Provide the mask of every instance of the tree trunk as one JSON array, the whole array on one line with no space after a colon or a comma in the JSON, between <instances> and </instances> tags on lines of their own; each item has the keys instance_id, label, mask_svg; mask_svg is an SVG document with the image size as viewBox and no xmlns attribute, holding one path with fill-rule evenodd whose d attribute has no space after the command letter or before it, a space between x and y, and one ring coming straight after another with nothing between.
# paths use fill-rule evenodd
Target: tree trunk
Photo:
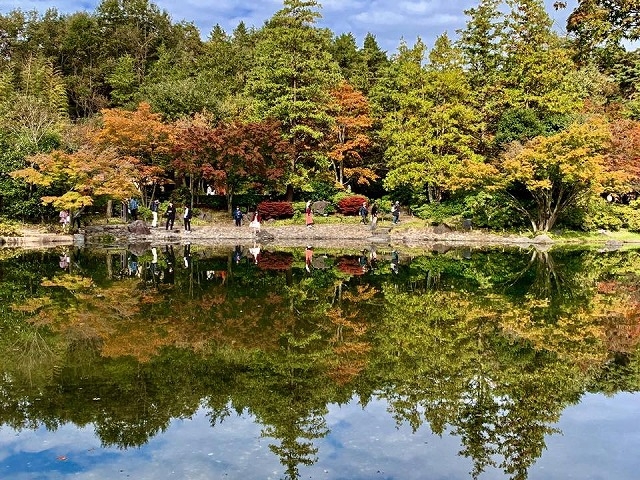
<instances>
[{"instance_id":1,"label":"tree trunk","mask_svg":"<svg viewBox=\"0 0 640 480\"><path fill-rule=\"evenodd\" d=\"M230 215L232 214L233 210L232 199L233 201L233 192L229 189L226 194L227 202L227 210Z\"/></svg>"}]
</instances>

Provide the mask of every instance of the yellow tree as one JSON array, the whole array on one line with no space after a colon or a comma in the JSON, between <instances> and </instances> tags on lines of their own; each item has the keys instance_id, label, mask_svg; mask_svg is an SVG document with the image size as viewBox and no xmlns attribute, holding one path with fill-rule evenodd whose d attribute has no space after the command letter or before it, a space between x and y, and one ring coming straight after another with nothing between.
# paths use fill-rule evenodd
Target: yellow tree
<instances>
[{"instance_id":1,"label":"yellow tree","mask_svg":"<svg viewBox=\"0 0 640 480\"><path fill-rule=\"evenodd\" d=\"M169 161L169 157L173 144L173 136L171 127L163 122L159 114L152 113L150 105L146 103L140 103L136 111L129 111L122 109L107 109L102 111L103 126L97 133L95 139L98 145L103 147L114 146L120 155L133 157L137 159L137 166L136 185L142 198L143 204L147 205L153 198L158 186L169 182L166 171Z\"/></svg>"},{"instance_id":2,"label":"yellow tree","mask_svg":"<svg viewBox=\"0 0 640 480\"><path fill-rule=\"evenodd\" d=\"M331 92L330 113L334 118L334 122L331 132L327 137L326 145L328 149L328 155L331 161L335 176L335 181L343 187L354 181L360 184L367 185L379 177L372 168L364 164L363 154L371 147L371 140L369 135L372 125L371 111L369 103L366 97L347 82L343 81L338 87Z\"/></svg>"},{"instance_id":3,"label":"yellow tree","mask_svg":"<svg viewBox=\"0 0 640 480\"><path fill-rule=\"evenodd\" d=\"M610 139L610 131L604 120L596 118L584 123L577 123L557 134L547 137L537 137L522 146L514 144L504 155L501 163L496 166L501 175L500 182L513 201L513 206L528 218L534 232L550 230L563 212L569 207L578 206L583 199L601 193L609 177L604 167L602 153L608 146ZM512 193L526 191L526 195Z\"/></svg>"}]
</instances>

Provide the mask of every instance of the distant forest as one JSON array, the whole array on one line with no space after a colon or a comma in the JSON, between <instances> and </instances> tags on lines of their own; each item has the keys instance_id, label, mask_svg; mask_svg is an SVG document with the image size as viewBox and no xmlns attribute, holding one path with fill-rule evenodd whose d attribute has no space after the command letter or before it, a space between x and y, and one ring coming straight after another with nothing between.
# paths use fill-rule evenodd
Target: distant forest
<instances>
[{"instance_id":1,"label":"distant forest","mask_svg":"<svg viewBox=\"0 0 640 480\"><path fill-rule=\"evenodd\" d=\"M0 214L7 219L50 221L59 209L105 208L135 195L145 208L152 199L199 202L207 187L215 190L227 209L243 194L280 201L337 200L356 193L379 201L384 209L396 200L420 217L440 222L472 217L475 225L498 230L528 228L536 233L564 227L572 230L621 229L640 231L640 82L640 54L630 47L640 38L640 8L625 0L581 0L568 18L567 35L557 34L542 0L482 0L466 12L467 23L454 40L443 33L430 47L418 38L413 45L402 41L394 52L383 52L371 33L360 42L350 33L337 35L318 25L320 5L315 0L287 0L260 29L240 24L230 33L216 25L205 41L193 23L171 21L169 14L146 0L103 0L93 13L23 12L18 9L0 17Z\"/></svg>"}]
</instances>

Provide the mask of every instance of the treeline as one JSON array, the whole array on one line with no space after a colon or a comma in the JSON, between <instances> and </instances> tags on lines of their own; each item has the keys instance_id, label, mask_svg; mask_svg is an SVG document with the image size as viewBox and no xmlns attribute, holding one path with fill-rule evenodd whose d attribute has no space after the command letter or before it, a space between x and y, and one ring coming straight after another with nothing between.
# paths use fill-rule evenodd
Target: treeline
<instances>
[{"instance_id":1,"label":"treeline","mask_svg":"<svg viewBox=\"0 0 640 480\"><path fill-rule=\"evenodd\" d=\"M240 24L230 33L216 26L205 41L192 23L173 23L168 14L146 0L103 0L93 13L13 12L0 16L0 212L5 216L29 219L46 218L59 208L74 209L82 205L107 206L134 194L146 203L159 196L187 201L209 186L226 195L229 208L235 195L253 191L279 199L330 199L350 193L399 200L419 216L436 220L473 216L475 224L495 229L528 227L545 232L557 226L588 230L599 228L640 230L640 210L635 196L640 189L640 103L637 99L638 53L624 48L640 36L635 19L639 13L625 1L583 0L569 17L567 35L557 34L541 0L480 0L477 6L466 11L467 23L454 40L444 33L429 47L418 38L412 45L404 41L390 54L381 50L372 34L365 37L361 48L353 34L339 34L317 27L320 5L314 0L289 0L259 29Z\"/></svg>"}]
</instances>

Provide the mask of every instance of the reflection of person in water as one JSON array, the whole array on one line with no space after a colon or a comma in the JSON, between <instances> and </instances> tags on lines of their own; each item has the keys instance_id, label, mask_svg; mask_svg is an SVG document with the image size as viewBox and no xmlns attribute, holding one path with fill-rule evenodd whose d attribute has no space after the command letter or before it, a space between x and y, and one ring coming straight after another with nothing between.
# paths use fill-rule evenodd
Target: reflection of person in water
<instances>
[{"instance_id":1,"label":"reflection of person in water","mask_svg":"<svg viewBox=\"0 0 640 480\"><path fill-rule=\"evenodd\" d=\"M163 282L167 284L173 284L175 279L175 255L174 250L172 245L167 245L164 252L165 260L167 265L164 271Z\"/></svg>"},{"instance_id":2,"label":"reflection of person in water","mask_svg":"<svg viewBox=\"0 0 640 480\"><path fill-rule=\"evenodd\" d=\"M366 249L363 249L359 258L359 264L363 271L365 273L368 269L368 262L367 253L368 253Z\"/></svg>"},{"instance_id":3,"label":"reflection of person in water","mask_svg":"<svg viewBox=\"0 0 640 480\"><path fill-rule=\"evenodd\" d=\"M391 269L392 273L397 274L398 274L399 270L399 255L396 249L391 252Z\"/></svg>"},{"instance_id":4,"label":"reflection of person in water","mask_svg":"<svg viewBox=\"0 0 640 480\"><path fill-rule=\"evenodd\" d=\"M371 248L369 254L369 265L372 270L376 268L377 266L378 259L377 258L377 250L375 246L371 246Z\"/></svg>"},{"instance_id":5,"label":"reflection of person in water","mask_svg":"<svg viewBox=\"0 0 640 480\"><path fill-rule=\"evenodd\" d=\"M233 262L237 264L239 263L242 257L242 246L238 245L236 245L234 249L233 256Z\"/></svg>"},{"instance_id":6,"label":"reflection of person in water","mask_svg":"<svg viewBox=\"0 0 640 480\"><path fill-rule=\"evenodd\" d=\"M184 245L184 251L183 255L184 263L184 268L186 269L190 268L191 264L191 254L190 249L191 245L192 244L188 243Z\"/></svg>"},{"instance_id":7,"label":"reflection of person in water","mask_svg":"<svg viewBox=\"0 0 640 480\"><path fill-rule=\"evenodd\" d=\"M259 257L260 253L260 246L258 246L254 245L253 247L249 249L250 253L254 256L254 263L257 264L258 264Z\"/></svg>"},{"instance_id":8,"label":"reflection of person in water","mask_svg":"<svg viewBox=\"0 0 640 480\"><path fill-rule=\"evenodd\" d=\"M136 276L138 273L138 258L136 254L130 253L129 255L128 262L129 276Z\"/></svg>"},{"instance_id":9,"label":"reflection of person in water","mask_svg":"<svg viewBox=\"0 0 640 480\"><path fill-rule=\"evenodd\" d=\"M59 259L59 265L61 269L65 269L65 270L69 267L70 263L70 258L67 252L63 252Z\"/></svg>"},{"instance_id":10,"label":"reflection of person in water","mask_svg":"<svg viewBox=\"0 0 640 480\"><path fill-rule=\"evenodd\" d=\"M311 268L313 259L313 251L312 246L307 245L305 252L305 268L307 272L311 272Z\"/></svg>"},{"instance_id":11,"label":"reflection of person in water","mask_svg":"<svg viewBox=\"0 0 640 480\"><path fill-rule=\"evenodd\" d=\"M158 261L157 248L155 247L151 247L152 258L150 266L151 282L155 285L157 285L159 280L160 272L158 268Z\"/></svg>"}]
</instances>

